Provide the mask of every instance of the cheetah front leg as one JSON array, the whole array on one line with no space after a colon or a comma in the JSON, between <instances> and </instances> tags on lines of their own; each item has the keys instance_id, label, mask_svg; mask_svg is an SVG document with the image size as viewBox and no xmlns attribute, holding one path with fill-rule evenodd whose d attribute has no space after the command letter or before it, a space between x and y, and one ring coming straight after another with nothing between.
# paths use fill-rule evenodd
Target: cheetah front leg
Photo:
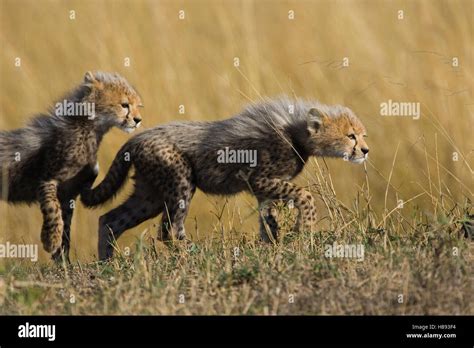
<instances>
[{"instance_id":1,"label":"cheetah front leg","mask_svg":"<svg viewBox=\"0 0 474 348\"><path fill-rule=\"evenodd\" d=\"M61 246L63 229L64 225L62 217L61 206L58 196L58 183L54 180L42 182L39 186L38 197L43 218L43 222L41 234L41 239L44 249L48 252L54 252Z\"/></svg>"},{"instance_id":2,"label":"cheetah front leg","mask_svg":"<svg viewBox=\"0 0 474 348\"><path fill-rule=\"evenodd\" d=\"M299 212L295 228L295 230L299 232L306 231L311 231L316 219L316 213L314 205L314 200L311 194L306 190L297 186L290 182L275 178L271 179L265 178L255 178L250 182L251 188L254 194L260 201L269 200L293 200L295 208L297 208Z\"/></svg>"},{"instance_id":3,"label":"cheetah front leg","mask_svg":"<svg viewBox=\"0 0 474 348\"><path fill-rule=\"evenodd\" d=\"M278 240L278 234L279 228L277 220L277 212L273 201L259 201L259 211L260 235L262 240L267 243Z\"/></svg>"},{"instance_id":4,"label":"cheetah front leg","mask_svg":"<svg viewBox=\"0 0 474 348\"><path fill-rule=\"evenodd\" d=\"M84 166L82 170L74 177L59 185L58 192L58 196L61 203L61 211L63 223L62 246L53 253L52 258L55 262L61 262L64 256L66 262L70 263L69 257L70 241L70 233L73 213L74 211L74 200L81 191L91 188L98 174L99 167L97 163Z\"/></svg>"},{"instance_id":5,"label":"cheetah front leg","mask_svg":"<svg viewBox=\"0 0 474 348\"><path fill-rule=\"evenodd\" d=\"M57 249L55 253L52 255L52 259L56 262L61 262L64 255L65 263L70 263L69 255L70 245L70 235L73 212L73 209L69 201L63 201L61 204L61 209L63 222L64 226L63 228L62 243L61 247Z\"/></svg>"}]
</instances>

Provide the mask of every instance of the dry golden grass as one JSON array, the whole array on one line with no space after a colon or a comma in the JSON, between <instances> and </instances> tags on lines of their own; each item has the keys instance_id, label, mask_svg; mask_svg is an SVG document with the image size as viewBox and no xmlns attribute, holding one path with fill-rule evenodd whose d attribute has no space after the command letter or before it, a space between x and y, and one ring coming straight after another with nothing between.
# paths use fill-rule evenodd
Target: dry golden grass
<instances>
[{"instance_id":1,"label":"dry golden grass","mask_svg":"<svg viewBox=\"0 0 474 348\"><path fill-rule=\"evenodd\" d=\"M0 270L5 276L3 287L7 287L0 312L17 313L242 313L472 313L473 276L468 241L458 237L460 228L472 219L473 161L472 82L474 78L472 48L473 39L472 0L422 1L69 1L0 0L0 35L2 46L0 57L0 130L20 127L34 114L44 109L67 89L75 85L87 70L118 71L136 86L143 98L145 128L179 119L194 120L222 119L239 111L245 103L284 93L347 105L359 115L369 131L370 160L364 168L338 160L312 160L298 181L315 191L322 233L315 236L296 236L272 248L257 243L257 217L254 200L247 194L225 199L196 194L186 224L187 233L196 244L190 252L180 245L171 250L159 246L157 255L147 249L131 257L120 257L106 265L83 264L95 260L97 218L123 199L124 195L99 210L87 210L80 206L74 216L72 238L72 259L81 261L71 268L5 263ZM8 205L0 201L0 241L39 243L40 209ZM329 241L366 244L367 254L364 262L325 259L320 248ZM421 119L380 116L380 103L388 100L421 102ZM116 129L105 138L100 150L101 180L116 151L129 137ZM119 249L136 248L136 241L144 230L145 241L154 236L153 219L125 234L118 242ZM81 300L70 306L62 295L76 293ZM231 251L237 244L242 250L242 259L232 261ZM178 294L186 293L186 305L179 307ZM396 294L405 294L408 300L398 305ZM294 304L288 304L289 293L298 294ZM350 67L341 67L343 57L349 57ZM22 68L14 67L15 57L21 57ZM69 10L76 10L76 20L69 20ZM405 19L397 19L397 10L404 10ZM53 279L65 292L50 287ZM131 67L124 67L124 57L130 57ZM451 66L453 56L459 59L459 67ZM177 113L180 104L185 105L185 115ZM405 202L403 209L396 209L399 198ZM295 20L288 20L288 10L295 12ZM185 20L178 19L179 10L185 10ZM234 67L234 58L239 57L240 67ZM42 252L41 261L47 261L49 256ZM453 247L462 252L454 258ZM459 161L453 161L453 152L458 154ZM28 286L36 282L45 287Z\"/></svg>"},{"instance_id":2,"label":"dry golden grass","mask_svg":"<svg viewBox=\"0 0 474 348\"><path fill-rule=\"evenodd\" d=\"M216 314L352 314L398 315L405 314L472 314L474 310L473 244L464 234L474 228L461 207L443 210L443 220L426 223L426 217L416 211L406 217L399 213L382 218L386 228L372 224L379 219L366 199L368 191L360 191L360 199L352 210L339 203L332 190L327 173L315 175L320 185L315 186L314 193L325 195L330 213L329 228L317 234L290 234L292 211L286 207L280 208L280 221L284 225L282 242L270 246L240 233L222 215L222 206L215 206L216 223L213 236L187 243L177 242L166 247L156 242L147 230L142 233L130 253L117 247L117 256L109 262L85 264L79 261L71 265L37 265L24 261L18 262L10 261L0 269L5 275L0 280L0 312L12 314ZM326 258L326 245L339 244L356 244L364 246L364 257L359 261L353 258Z\"/></svg>"}]
</instances>

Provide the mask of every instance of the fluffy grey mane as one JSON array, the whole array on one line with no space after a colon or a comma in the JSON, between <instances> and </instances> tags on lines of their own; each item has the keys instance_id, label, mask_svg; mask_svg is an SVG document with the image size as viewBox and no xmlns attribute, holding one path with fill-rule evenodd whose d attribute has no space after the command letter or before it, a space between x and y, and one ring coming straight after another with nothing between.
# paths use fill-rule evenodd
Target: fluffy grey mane
<instances>
[{"instance_id":1,"label":"fluffy grey mane","mask_svg":"<svg viewBox=\"0 0 474 348\"><path fill-rule=\"evenodd\" d=\"M352 111L344 106L336 105L326 105L316 101L297 98L293 99L286 96L280 96L272 99L268 98L256 103L248 105L238 114L230 118L219 121L209 122L174 122L168 126L175 127L185 126L186 131L174 136L179 139L179 143L186 148L192 148L195 139L201 139L201 150L212 151L216 148L222 148L226 146L239 146L243 148L259 144L266 146L275 141L282 141L303 151L301 147L308 136L308 113L311 108L315 108L321 113L332 118L336 118L342 115L353 115Z\"/></svg>"},{"instance_id":2,"label":"fluffy grey mane","mask_svg":"<svg viewBox=\"0 0 474 348\"><path fill-rule=\"evenodd\" d=\"M320 113L332 118L336 118L344 114L352 115L352 111L346 107L339 105L329 105L323 104L318 101L299 98L292 99L287 96L280 96L272 99L267 98L260 102L246 106L242 112L233 119L237 120L246 118L255 121L255 126L258 127L288 127L302 123L306 124L309 111L312 108L316 108Z\"/></svg>"}]
</instances>

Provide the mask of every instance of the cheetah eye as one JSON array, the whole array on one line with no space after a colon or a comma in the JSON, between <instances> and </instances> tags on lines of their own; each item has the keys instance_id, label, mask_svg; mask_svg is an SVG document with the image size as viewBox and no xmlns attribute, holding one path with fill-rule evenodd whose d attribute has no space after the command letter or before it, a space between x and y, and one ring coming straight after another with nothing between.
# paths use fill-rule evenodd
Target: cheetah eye
<instances>
[{"instance_id":1,"label":"cheetah eye","mask_svg":"<svg viewBox=\"0 0 474 348\"><path fill-rule=\"evenodd\" d=\"M353 140L356 140L355 134L350 134L346 136Z\"/></svg>"},{"instance_id":2,"label":"cheetah eye","mask_svg":"<svg viewBox=\"0 0 474 348\"><path fill-rule=\"evenodd\" d=\"M123 103L121 104L122 108L129 108L129 103Z\"/></svg>"}]
</instances>

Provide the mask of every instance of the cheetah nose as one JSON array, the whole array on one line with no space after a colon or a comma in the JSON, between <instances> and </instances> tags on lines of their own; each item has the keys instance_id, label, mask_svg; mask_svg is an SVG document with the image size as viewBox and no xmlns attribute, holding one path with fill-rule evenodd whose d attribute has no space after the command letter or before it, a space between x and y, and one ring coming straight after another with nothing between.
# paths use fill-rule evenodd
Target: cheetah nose
<instances>
[{"instance_id":1,"label":"cheetah nose","mask_svg":"<svg viewBox=\"0 0 474 348\"><path fill-rule=\"evenodd\" d=\"M367 148L361 148L361 152L362 151L364 155L368 153L369 151L369 149Z\"/></svg>"},{"instance_id":2,"label":"cheetah nose","mask_svg":"<svg viewBox=\"0 0 474 348\"><path fill-rule=\"evenodd\" d=\"M139 117L134 117L133 119L136 124L139 124L140 123L142 119Z\"/></svg>"}]
</instances>

